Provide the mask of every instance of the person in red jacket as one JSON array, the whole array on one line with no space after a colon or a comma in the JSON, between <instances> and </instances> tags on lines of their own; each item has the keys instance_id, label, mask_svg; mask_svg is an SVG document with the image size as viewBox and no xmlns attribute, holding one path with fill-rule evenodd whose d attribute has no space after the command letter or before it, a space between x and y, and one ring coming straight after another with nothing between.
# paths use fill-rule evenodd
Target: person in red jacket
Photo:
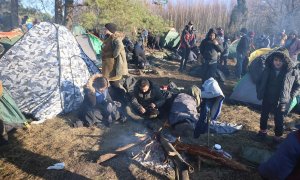
<instances>
[{"instance_id":1,"label":"person in red jacket","mask_svg":"<svg viewBox=\"0 0 300 180\"><path fill-rule=\"evenodd\" d=\"M196 36L195 35L193 32L193 23L190 21L183 31L181 35L180 44L179 48L182 50L182 57L179 70L181 72L185 70L189 54L190 54L191 48L193 48L195 45Z\"/></svg>"}]
</instances>

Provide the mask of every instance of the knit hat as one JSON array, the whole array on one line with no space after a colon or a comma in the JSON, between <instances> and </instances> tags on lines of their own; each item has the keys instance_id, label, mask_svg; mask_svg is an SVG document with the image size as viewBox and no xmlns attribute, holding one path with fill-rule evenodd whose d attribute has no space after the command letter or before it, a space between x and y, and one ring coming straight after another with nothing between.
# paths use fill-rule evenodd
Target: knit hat
<instances>
[{"instance_id":1,"label":"knit hat","mask_svg":"<svg viewBox=\"0 0 300 180\"><path fill-rule=\"evenodd\" d=\"M106 25L105 23L105 28L109 30L110 32L114 34L117 30L117 25L113 23L107 23Z\"/></svg>"},{"instance_id":2,"label":"knit hat","mask_svg":"<svg viewBox=\"0 0 300 180\"><path fill-rule=\"evenodd\" d=\"M248 30L245 28L241 28L240 32L241 32L245 34L247 34Z\"/></svg>"},{"instance_id":3,"label":"knit hat","mask_svg":"<svg viewBox=\"0 0 300 180\"><path fill-rule=\"evenodd\" d=\"M294 30L293 31L292 30L290 34L293 35L298 36L298 31Z\"/></svg>"},{"instance_id":4,"label":"knit hat","mask_svg":"<svg viewBox=\"0 0 300 180\"><path fill-rule=\"evenodd\" d=\"M189 20L188 25L193 25L193 23L194 22L190 21Z\"/></svg>"}]
</instances>

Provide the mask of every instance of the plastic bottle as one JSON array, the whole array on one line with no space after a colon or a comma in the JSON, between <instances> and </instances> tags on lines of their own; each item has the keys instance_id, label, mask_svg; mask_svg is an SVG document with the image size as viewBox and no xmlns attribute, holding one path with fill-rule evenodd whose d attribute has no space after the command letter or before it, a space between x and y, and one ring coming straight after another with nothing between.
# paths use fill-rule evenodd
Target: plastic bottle
<instances>
[{"instance_id":1,"label":"plastic bottle","mask_svg":"<svg viewBox=\"0 0 300 180\"><path fill-rule=\"evenodd\" d=\"M232 156L228 153L223 150L221 145L217 144L216 143L213 147L213 150L223 155L225 158L232 159Z\"/></svg>"}]
</instances>

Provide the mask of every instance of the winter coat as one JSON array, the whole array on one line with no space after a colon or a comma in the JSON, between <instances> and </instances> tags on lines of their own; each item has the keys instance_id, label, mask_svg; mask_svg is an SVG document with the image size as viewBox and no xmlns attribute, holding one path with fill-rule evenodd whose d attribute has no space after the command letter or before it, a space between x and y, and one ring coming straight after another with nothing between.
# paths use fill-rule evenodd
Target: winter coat
<instances>
[{"instance_id":1,"label":"winter coat","mask_svg":"<svg viewBox=\"0 0 300 180\"><path fill-rule=\"evenodd\" d=\"M142 91L141 93L140 86L141 80L140 80L136 82L133 92L129 93L131 94L131 99L133 107L138 110L139 109L142 107L146 108L147 107L152 103L154 103L159 109L165 103L165 99L160 91L159 87L155 86L150 80L150 86L148 91L144 93Z\"/></svg>"},{"instance_id":2,"label":"winter coat","mask_svg":"<svg viewBox=\"0 0 300 180\"><path fill-rule=\"evenodd\" d=\"M195 35L193 32L193 30L190 31L185 28L182 33L181 35L180 42L180 48L190 48L195 45L196 36Z\"/></svg>"},{"instance_id":3,"label":"winter coat","mask_svg":"<svg viewBox=\"0 0 300 180\"><path fill-rule=\"evenodd\" d=\"M291 179L299 179L300 177L299 169L300 161L300 132L298 129L298 131L290 133L283 143L280 144L279 147L275 153L268 161L264 162L259 166L258 170L260 174L263 178L270 179L278 180Z\"/></svg>"},{"instance_id":4,"label":"winter coat","mask_svg":"<svg viewBox=\"0 0 300 180\"><path fill-rule=\"evenodd\" d=\"M103 76L100 74L96 74L92 76L91 76L84 88L85 95L84 98L84 103L83 101L84 106L93 107L100 106L106 102L112 102L112 100L108 92L108 88L103 92L104 98L101 100L97 99L96 95L96 91L94 87L93 88L93 84L96 78L101 77ZM109 84L108 81L107 83ZM89 96L92 95L94 96Z\"/></svg>"},{"instance_id":5,"label":"winter coat","mask_svg":"<svg viewBox=\"0 0 300 180\"><path fill-rule=\"evenodd\" d=\"M215 29L210 29L208 33L206 34L206 38L201 42L200 47L200 52L203 57L204 58L206 63L212 64L217 63L219 57L219 53L222 53L223 51L223 45L221 44L215 45L213 41L211 40L210 40L209 36L213 33L217 36Z\"/></svg>"},{"instance_id":6,"label":"winter coat","mask_svg":"<svg viewBox=\"0 0 300 180\"><path fill-rule=\"evenodd\" d=\"M213 41L207 38L203 40L200 45L200 51L202 55L205 60L205 62L210 64L217 63L219 55L220 52L221 54L223 50L222 45L215 45Z\"/></svg>"},{"instance_id":7,"label":"winter coat","mask_svg":"<svg viewBox=\"0 0 300 180\"><path fill-rule=\"evenodd\" d=\"M288 104L290 100L294 98L299 92L300 88L298 64L297 62L292 60L289 58L287 50L283 49L279 49L268 56L265 62L265 67L262 74L260 79L258 80L256 84L257 97L260 101L261 100L266 96L268 88L267 86L270 84L270 78L273 66L273 60L275 55L281 55L285 58L283 58L284 63L281 72L284 77L283 76L282 84L279 84L275 85L279 88L280 88L278 104Z\"/></svg>"},{"instance_id":8,"label":"winter coat","mask_svg":"<svg viewBox=\"0 0 300 180\"><path fill-rule=\"evenodd\" d=\"M300 39L295 39L294 42L289 42L292 43L287 49L288 49L290 57L292 58L290 59L297 60L297 57L300 52ZM287 44L289 43L288 41ZM291 41L293 41L292 39Z\"/></svg>"},{"instance_id":9,"label":"winter coat","mask_svg":"<svg viewBox=\"0 0 300 180\"><path fill-rule=\"evenodd\" d=\"M184 93L181 93L177 95L177 96L174 100L172 105L171 110L169 114L169 123L172 127L173 126L182 122L187 122L189 123L194 127L199 118L199 114L197 111L197 103L195 98L194 97Z\"/></svg>"},{"instance_id":10,"label":"winter coat","mask_svg":"<svg viewBox=\"0 0 300 180\"><path fill-rule=\"evenodd\" d=\"M127 75L128 73L128 67L126 58L126 54L123 43L122 42L122 34L118 32L116 32L107 38L104 42L104 46L102 52L102 59L103 63L102 66L103 76L109 79L109 81L116 81L121 79L123 75Z\"/></svg>"},{"instance_id":11,"label":"winter coat","mask_svg":"<svg viewBox=\"0 0 300 180\"><path fill-rule=\"evenodd\" d=\"M229 42L227 38L225 41L224 39L223 46L223 53L222 51L221 57L228 57L229 53Z\"/></svg>"},{"instance_id":12,"label":"winter coat","mask_svg":"<svg viewBox=\"0 0 300 180\"><path fill-rule=\"evenodd\" d=\"M238 54L247 55L248 52L250 48L250 40L248 36L247 35L243 35L245 36L242 36L236 48L236 51Z\"/></svg>"}]
</instances>

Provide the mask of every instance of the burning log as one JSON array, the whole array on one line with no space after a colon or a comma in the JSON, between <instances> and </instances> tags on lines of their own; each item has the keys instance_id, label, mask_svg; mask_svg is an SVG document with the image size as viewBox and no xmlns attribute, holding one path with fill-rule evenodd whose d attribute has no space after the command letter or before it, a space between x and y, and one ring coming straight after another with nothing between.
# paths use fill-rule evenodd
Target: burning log
<instances>
[{"instance_id":1,"label":"burning log","mask_svg":"<svg viewBox=\"0 0 300 180\"><path fill-rule=\"evenodd\" d=\"M175 170L176 178L178 180L189 180L189 172L193 172L193 167L186 162L176 150L170 142L166 139L160 135L159 138L159 140L163 148L166 152L169 157L171 158L175 165L176 166Z\"/></svg>"},{"instance_id":2,"label":"burning log","mask_svg":"<svg viewBox=\"0 0 300 180\"><path fill-rule=\"evenodd\" d=\"M138 145L151 139L150 137L144 136L145 137L141 137L139 141L134 143L131 143L121 147L117 148L114 152L105 154L100 156L97 161L98 164L99 162L99 164L109 160L115 157L121 153L126 151Z\"/></svg>"},{"instance_id":3,"label":"burning log","mask_svg":"<svg viewBox=\"0 0 300 180\"><path fill-rule=\"evenodd\" d=\"M188 144L186 144L179 142L178 142L173 143L173 144L176 150L180 152L185 152L191 155L195 156L199 156L204 158L213 160L223 165L231 168L235 170L244 171L249 172L249 169L244 165L236 161L229 159L225 157L221 154L217 152L213 151L209 148L205 146L200 146Z\"/></svg>"}]
</instances>

